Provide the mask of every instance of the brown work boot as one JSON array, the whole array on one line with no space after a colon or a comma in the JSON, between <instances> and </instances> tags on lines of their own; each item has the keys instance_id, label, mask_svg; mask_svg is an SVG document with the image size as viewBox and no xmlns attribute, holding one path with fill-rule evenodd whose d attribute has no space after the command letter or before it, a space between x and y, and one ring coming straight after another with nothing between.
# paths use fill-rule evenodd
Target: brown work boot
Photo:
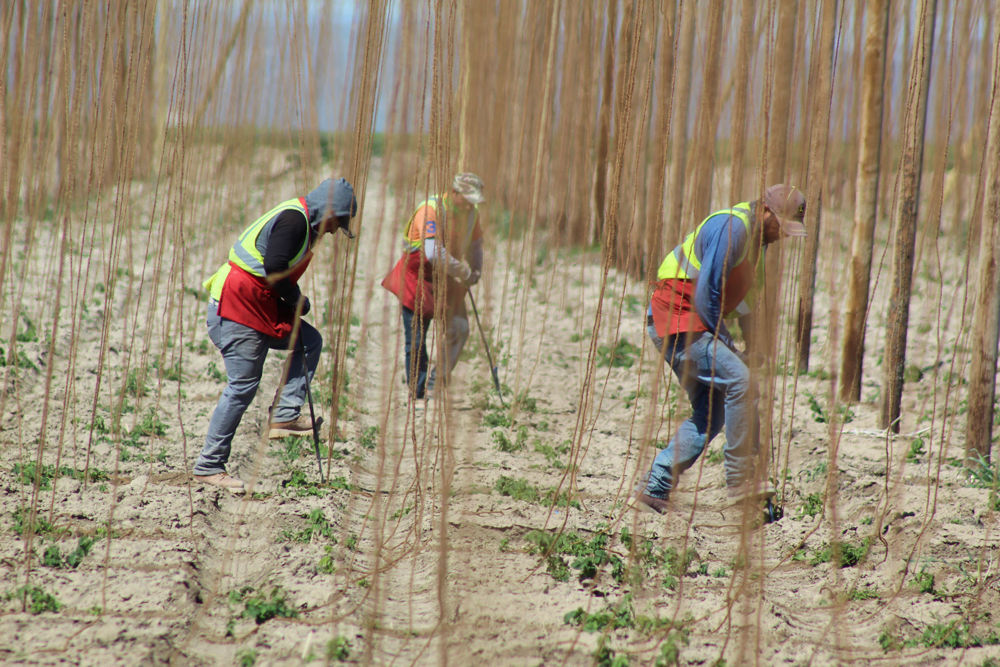
<instances>
[{"instance_id":1,"label":"brown work boot","mask_svg":"<svg viewBox=\"0 0 1000 667\"><path fill-rule=\"evenodd\" d=\"M662 515L666 513L668 508L668 502L666 498L661 498L650 495L644 492L639 492L630 499L628 506L642 512L659 514Z\"/></svg>"},{"instance_id":2,"label":"brown work boot","mask_svg":"<svg viewBox=\"0 0 1000 667\"><path fill-rule=\"evenodd\" d=\"M271 422L269 425L269 438L274 439L289 436L311 436L313 432L313 426L309 417L303 414L301 414L293 420L285 422ZM322 423L322 418L316 419L316 426L319 427Z\"/></svg>"},{"instance_id":3,"label":"brown work boot","mask_svg":"<svg viewBox=\"0 0 1000 667\"><path fill-rule=\"evenodd\" d=\"M221 487L234 494L242 494L246 491L242 480L231 476L225 472L208 475L194 475L194 479L205 484Z\"/></svg>"}]
</instances>

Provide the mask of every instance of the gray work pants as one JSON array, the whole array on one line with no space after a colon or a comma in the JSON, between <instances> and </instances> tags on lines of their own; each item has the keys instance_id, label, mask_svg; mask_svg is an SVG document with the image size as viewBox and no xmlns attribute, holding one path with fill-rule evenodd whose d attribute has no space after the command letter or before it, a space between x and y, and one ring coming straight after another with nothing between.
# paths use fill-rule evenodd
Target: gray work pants
<instances>
[{"instance_id":1,"label":"gray work pants","mask_svg":"<svg viewBox=\"0 0 1000 667\"><path fill-rule=\"evenodd\" d=\"M242 417L254 398L259 385L268 349L288 350L289 339L271 337L244 325L219 317L216 301L209 301L206 320L209 336L223 356L228 382L210 419L204 446L194 467L194 475L208 475L225 472L231 449L231 443ZM306 378L302 361L302 351L296 344L286 384L282 390L273 418L276 423L294 420L299 414L306 397ZM300 334L305 351L305 363L310 381L317 367L322 346L322 335L313 327L302 320Z\"/></svg>"}]
</instances>

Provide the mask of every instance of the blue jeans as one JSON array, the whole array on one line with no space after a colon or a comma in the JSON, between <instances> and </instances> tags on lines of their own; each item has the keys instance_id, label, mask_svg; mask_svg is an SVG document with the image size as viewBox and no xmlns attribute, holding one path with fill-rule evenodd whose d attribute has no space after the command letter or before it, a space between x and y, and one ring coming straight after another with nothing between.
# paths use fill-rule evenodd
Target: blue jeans
<instances>
[{"instance_id":1,"label":"blue jeans","mask_svg":"<svg viewBox=\"0 0 1000 667\"><path fill-rule=\"evenodd\" d=\"M677 477L695 463L713 437L725 427L727 441L724 450L724 465L727 486L735 486L752 479L759 442L757 407L749 370L740 357L708 332L692 334L690 339L682 333L661 340L652 329L650 336L673 370L681 385L687 392L692 408L692 416L682 423L668 445L655 458L647 481L646 494L665 499L676 484Z\"/></svg>"},{"instance_id":2,"label":"blue jeans","mask_svg":"<svg viewBox=\"0 0 1000 667\"><path fill-rule=\"evenodd\" d=\"M406 382L413 396L418 399L424 398L426 386L429 361L426 346L426 339L427 329L433 321L415 315L414 311L404 306L402 310L402 317L404 328L405 374Z\"/></svg>"},{"instance_id":3,"label":"blue jeans","mask_svg":"<svg viewBox=\"0 0 1000 667\"><path fill-rule=\"evenodd\" d=\"M247 326L219 317L216 302L210 301L207 310L206 322L209 336L222 354L228 380L210 420L204 446L194 467L194 475L208 475L225 472L231 449L231 443L242 417L254 398L259 385L268 349L288 350L289 338L280 339L263 334ZM313 327L302 320L300 330L300 337L305 350L305 364L308 369L308 380L303 370L303 351L296 343L286 384L282 389L272 420L278 422L293 421L299 414L306 397L306 382L311 380L317 366L322 346L322 335Z\"/></svg>"},{"instance_id":4,"label":"blue jeans","mask_svg":"<svg viewBox=\"0 0 1000 667\"><path fill-rule=\"evenodd\" d=\"M434 370L428 375L429 360L426 345L426 334L433 320L420 318L410 309L403 306L402 315L404 327L405 372L406 382L415 398L424 398L426 390L434 388L438 369L442 370L440 380L442 384L446 384L463 348L469 336L470 326L464 306L455 309L445 314L447 325L445 332L444 360L439 359Z\"/></svg>"}]
</instances>

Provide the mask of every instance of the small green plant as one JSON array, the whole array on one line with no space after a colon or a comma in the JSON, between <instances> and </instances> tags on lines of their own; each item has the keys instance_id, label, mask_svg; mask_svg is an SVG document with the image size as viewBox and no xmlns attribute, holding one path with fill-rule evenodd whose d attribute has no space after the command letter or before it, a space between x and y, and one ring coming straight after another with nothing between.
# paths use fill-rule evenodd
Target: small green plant
<instances>
[{"instance_id":1,"label":"small green plant","mask_svg":"<svg viewBox=\"0 0 1000 667\"><path fill-rule=\"evenodd\" d=\"M565 469L566 465L562 459L570 450L570 441L568 440L563 444L555 446L545 444L537 439L534 444L534 451L543 455L546 459L549 465L557 469Z\"/></svg>"},{"instance_id":2,"label":"small green plant","mask_svg":"<svg viewBox=\"0 0 1000 667\"><path fill-rule=\"evenodd\" d=\"M600 345L597 349L597 367L631 368L634 364L641 352L639 348L629 342L625 338L621 338L612 346Z\"/></svg>"},{"instance_id":3,"label":"small green plant","mask_svg":"<svg viewBox=\"0 0 1000 667\"><path fill-rule=\"evenodd\" d=\"M338 635L327 642L326 649L326 656L327 660L334 660L340 662L346 662L350 657L350 644L346 637Z\"/></svg>"},{"instance_id":4,"label":"small green plant","mask_svg":"<svg viewBox=\"0 0 1000 667\"><path fill-rule=\"evenodd\" d=\"M831 420L831 416L818 400L815 395L808 391L804 391L810 410L813 414L813 419L818 423L829 423ZM840 405L837 409L837 414L841 423L849 423L853 421L855 417L854 412L846 405Z\"/></svg>"},{"instance_id":5,"label":"small green plant","mask_svg":"<svg viewBox=\"0 0 1000 667\"><path fill-rule=\"evenodd\" d=\"M333 535L333 529L320 508L315 508L307 515L302 516L307 519L307 526L299 531L287 530L282 531L279 537L279 541L292 541L306 543L311 542L314 536L317 536L336 541Z\"/></svg>"},{"instance_id":6,"label":"small green plant","mask_svg":"<svg viewBox=\"0 0 1000 667\"><path fill-rule=\"evenodd\" d=\"M379 428L376 424L367 428L360 437L360 446L369 450L375 450L378 440L379 432Z\"/></svg>"},{"instance_id":7,"label":"small green plant","mask_svg":"<svg viewBox=\"0 0 1000 667\"><path fill-rule=\"evenodd\" d=\"M21 318L25 323L25 330L16 334L15 339L19 342L37 342L38 338L37 328L31 319L22 313Z\"/></svg>"},{"instance_id":8,"label":"small green plant","mask_svg":"<svg viewBox=\"0 0 1000 667\"><path fill-rule=\"evenodd\" d=\"M238 651L236 655L236 662L241 667L253 667L256 663L257 657L257 653L255 649L247 648Z\"/></svg>"},{"instance_id":9,"label":"small green plant","mask_svg":"<svg viewBox=\"0 0 1000 667\"><path fill-rule=\"evenodd\" d=\"M229 598L231 603L242 602L244 607L241 614L243 618L253 619L258 626L276 617L287 618L298 618L298 611L287 603L284 592L278 587L273 588L269 597L259 593L254 594L253 589L248 586L238 591L231 592Z\"/></svg>"},{"instance_id":10,"label":"small green plant","mask_svg":"<svg viewBox=\"0 0 1000 667\"><path fill-rule=\"evenodd\" d=\"M807 516L811 518L823 511L823 496L819 493L812 493L805 497L803 504L799 509L799 518Z\"/></svg>"},{"instance_id":11,"label":"small green plant","mask_svg":"<svg viewBox=\"0 0 1000 667\"><path fill-rule=\"evenodd\" d=\"M293 491L299 496L315 496L320 497L325 496L327 492L321 483L310 481L305 472L301 470L295 470L291 472L290 478L282 482L282 487Z\"/></svg>"},{"instance_id":12,"label":"small green plant","mask_svg":"<svg viewBox=\"0 0 1000 667\"><path fill-rule=\"evenodd\" d=\"M226 374L220 371L215 361L209 361L206 371L208 377L219 382L226 382L227 378Z\"/></svg>"},{"instance_id":13,"label":"small green plant","mask_svg":"<svg viewBox=\"0 0 1000 667\"><path fill-rule=\"evenodd\" d=\"M907 462L915 463L919 462L920 458L925 455L924 444L925 444L923 438L918 437L911 441L909 450L906 457Z\"/></svg>"},{"instance_id":14,"label":"small green plant","mask_svg":"<svg viewBox=\"0 0 1000 667\"><path fill-rule=\"evenodd\" d=\"M635 615L630 595L626 594L620 604L616 607L608 606L603 610L589 615L581 606L564 615L564 624L580 627L586 632L593 633L635 627Z\"/></svg>"},{"instance_id":15,"label":"small green plant","mask_svg":"<svg viewBox=\"0 0 1000 667\"><path fill-rule=\"evenodd\" d=\"M157 437L166 435L167 431L167 424L160 420L154 408L150 409L128 434L133 441L139 437L157 436Z\"/></svg>"},{"instance_id":16,"label":"small green plant","mask_svg":"<svg viewBox=\"0 0 1000 667\"><path fill-rule=\"evenodd\" d=\"M333 574L336 569L332 546L328 545L324 547L325 549L325 553L319 560L317 564L317 572L325 574Z\"/></svg>"},{"instance_id":17,"label":"small green plant","mask_svg":"<svg viewBox=\"0 0 1000 667\"><path fill-rule=\"evenodd\" d=\"M571 506L579 509L579 503L571 498L568 491L560 493L554 488L542 490L523 479L500 476L493 489L502 495L527 502L541 504L547 506Z\"/></svg>"},{"instance_id":18,"label":"small green plant","mask_svg":"<svg viewBox=\"0 0 1000 667\"><path fill-rule=\"evenodd\" d=\"M508 413L503 408L497 408L483 414L483 424L488 427L508 427L512 424Z\"/></svg>"},{"instance_id":19,"label":"small green plant","mask_svg":"<svg viewBox=\"0 0 1000 667\"><path fill-rule=\"evenodd\" d=\"M38 586L30 585L24 585L7 594L5 598L9 600L14 599L20 599L23 608L33 615L48 612L57 612L62 606L54 596L46 592Z\"/></svg>"},{"instance_id":20,"label":"small green plant","mask_svg":"<svg viewBox=\"0 0 1000 667\"><path fill-rule=\"evenodd\" d=\"M617 654L609 645L609 639L607 635L603 635L598 641L598 645L593 655L595 667L627 667L630 663L627 655L621 654Z\"/></svg>"},{"instance_id":21,"label":"small green plant","mask_svg":"<svg viewBox=\"0 0 1000 667\"><path fill-rule=\"evenodd\" d=\"M935 578L933 574L925 570L925 568L921 568L921 570L915 574L912 584L920 593L927 594L934 594L934 588Z\"/></svg>"},{"instance_id":22,"label":"small green plant","mask_svg":"<svg viewBox=\"0 0 1000 667\"><path fill-rule=\"evenodd\" d=\"M874 588L866 588L862 589L854 588L848 594L848 599L855 601L859 601L879 598L880 594L878 590Z\"/></svg>"},{"instance_id":23,"label":"small green plant","mask_svg":"<svg viewBox=\"0 0 1000 667\"><path fill-rule=\"evenodd\" d=\"M724 459L724 454L722 449L710 448L706 457L706 461L711 464L715 464L722 463Z\"/></svg>"},{"instance_id":24,"label":"small green plant","mask_svg":"<svg viewBox=\"0 0 1000 667\"><path fill-rule=\"evenodd\" d=\"M680 665L680 658L681 646L689 644L689 632L687 628L683 627L677 629L671 629L663 643L660 646L660 651L654 664L657 667L672 667Z\"/></svg>"},{"instance_id":25,"label":"small green plant","mask_svg":"<svg viewBox=\"0 0 1000 667\"><path fill-rule=\"evenodd\" d=\"M50 545L43 554L43 565L47 567L58 568L68 568L75 569L89 553L95 541L93 537L84 535L80 537L76 548L64 557L62 556L58 545L54 544Z\"/></svg>"},{"instance_id":26,"label":"small green plant","mask_svg":"<svg viewBox=\"0 0 1000 667\"><path fill-rule=\"evenodd\" d=\"M148 389L145 383L146 375L145 369L138 370L132 368L128 373L123 388L123 395L130 396L136 398L142 397L148 395Z\"/></svg>"},{"instance_id":27,"label":"small green plant","mask_svg":"<svg viewBox=\"0 0 1000 667\"><path fill-rule=\"evenodd\" d=\"M869 544L868 538L865 538L861 543L857 545L845 542L835 542L826 545L822 548L814 553L813 558L809 561L813 565L829 562L833 559L835 553L839 553L838 564L841 568L851 567L855 565L867 555Z\"/></svg>"},{"instance_id":28,"label":"small green plant","mask_svg":"<svg viewBox=\"0 0 1000 667\"><path fill-rule=\"evenodd\" d=\"M492 432L491 437L497 449L502 452L509 453L517 451L524 447L518 442L512 442L503 430L497 429Z\"/></svg>"}]
</instances>

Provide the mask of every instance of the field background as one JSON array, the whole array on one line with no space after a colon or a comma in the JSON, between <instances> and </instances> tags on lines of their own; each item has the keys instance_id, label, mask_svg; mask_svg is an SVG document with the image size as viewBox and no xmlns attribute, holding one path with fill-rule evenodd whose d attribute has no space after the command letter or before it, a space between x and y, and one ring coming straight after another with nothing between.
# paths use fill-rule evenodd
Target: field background
<instances>
[{"instance_id":1,"label":"field background","mask_svg":"<svg viewBox=\"0 0 1000 667\"><path fill-rule=\"evenodd\" d=\"M290 664L345 661L367 664L999 664L998 471L989 459L993 433L970 427L972 406L985 399L973 376L988 368L989 424L993 421L996 344L996 293L996 173L996 3L624 2L384 3L8 3L0 11L3 100L0 112L2 257L0 261L0 661L16 664ZM650 277L664 254L708 211L754 197L764 183L797 182L810 196L808 241L786 241L769 252L770 361L760 369L765 458L785 516L771 525L726 507L720 435L683 479L666 518L635 514L624 503L686 412L686 402L643 336ZM302 283L326 346L312 389L324 423L322 481L308 440L266 441L260 430L286 355L271 353L259 393L235 439L230 470L253 485L243 499L192 483L189 473L223 383L221 358L205 334L202 284L249 222L274 203L307 192L327 176L346 176L359 192L358 238L326 237ZM399 230L415 204L466 168L484 176L487 264L475 296L504 390L500 404L480 337L473 330L453 385L425 405L405 400L399 306L378 284L400 253ZM867 28L879 7L885 10L883 93L862 347L844 350L848 282L871 175L863 173ZM899 304L905 308L900 419L885 429L889 342L900 334ZM843 355L862 361L858 400L842 399ZM927 79L910 76L931 17ZM911 225L913 269L897 268ZM803 301L813 312L803 330Z\"/></svg>"}]
</instances>

